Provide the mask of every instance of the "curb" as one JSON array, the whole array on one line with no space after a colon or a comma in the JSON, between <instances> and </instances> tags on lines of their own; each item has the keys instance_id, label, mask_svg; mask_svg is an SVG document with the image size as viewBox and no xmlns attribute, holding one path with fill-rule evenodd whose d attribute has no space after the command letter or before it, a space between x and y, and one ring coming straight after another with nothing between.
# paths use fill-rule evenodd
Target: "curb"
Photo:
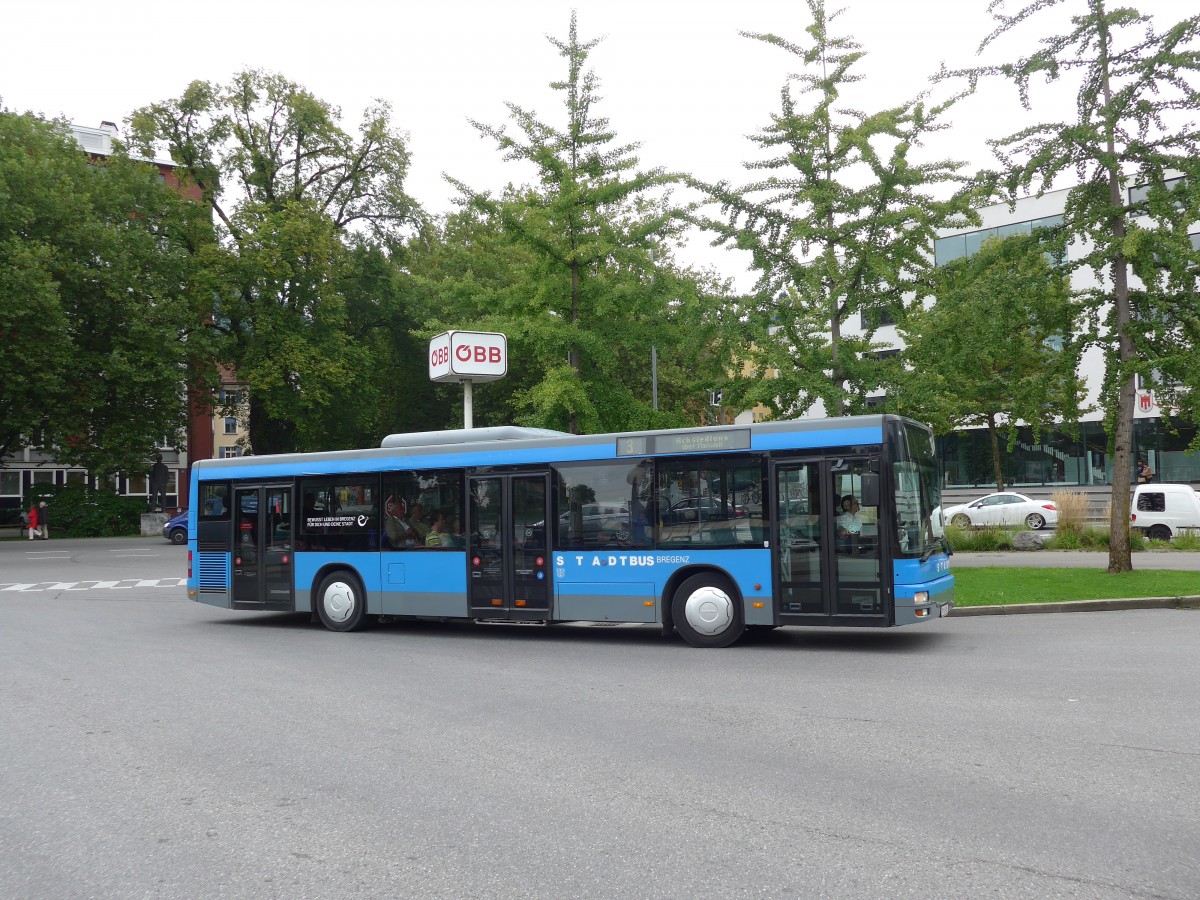
<instances>
[{"instance_id":1,"label":"curb","mask_svg":"<svg viewBox=\"0 0 1200 900\"><path fill-rule=\"evenodd\" d=\"M1122 599L1074 601L960 607L956 605L949 613L950 617L1044 613L1082 612L1139 609L1200 609L1200 596L1128 598Z\"/></svg>"}]
</instances>

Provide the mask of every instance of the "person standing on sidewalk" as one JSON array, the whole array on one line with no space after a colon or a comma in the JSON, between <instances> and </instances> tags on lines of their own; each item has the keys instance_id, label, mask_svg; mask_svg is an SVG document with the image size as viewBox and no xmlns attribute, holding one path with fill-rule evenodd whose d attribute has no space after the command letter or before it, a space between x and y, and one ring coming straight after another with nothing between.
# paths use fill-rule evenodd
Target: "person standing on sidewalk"
<instances>
[{"instance_id":1,"label":"person standing on sidewalk","mask_svg":"<svg viewBox=\"0 0 1200 900\"><path fill-rule=\"evenodd\" d=\"M33 541L38 531L38 507L34 503L25 516L25 524L28 530L28 540Z\"/></svg>"},{"instance_id":2,"label":"person standing on sidewalk","mask_svg":"<svg viewBox=\"0 0 1200 900\"><path fill-rule=\"evenodd\" d=\"M48 513L46 501L41 501L36 512L37 521L41 539L48 540L49 536L48 531Z\"/></svg>"}]
</instances>

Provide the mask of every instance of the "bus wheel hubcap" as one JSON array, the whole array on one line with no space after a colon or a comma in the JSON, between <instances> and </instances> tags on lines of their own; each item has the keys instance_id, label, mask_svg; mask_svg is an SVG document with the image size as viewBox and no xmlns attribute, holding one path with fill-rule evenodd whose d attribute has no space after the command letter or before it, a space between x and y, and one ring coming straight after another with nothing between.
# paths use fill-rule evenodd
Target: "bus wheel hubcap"
<instances>
[{"instance_id":1,"label":"bus wheel hubcap","mask_svg":"<svg viewBox=\"0 0 1200 900\"><path fill-rule=\"evenodd\" d=\"M734 619L734 608L732 599L724 592L712 586L705 586L692 593L685 604L685 613L688 624L698 633L710 636L720 634L730 626Z\"/></svg>"},{"instance_id":2,"label":"bus wheel hubcap","mask_svg":"<svg viewBox=\"0 0 1200 900\"><path fill-rule=\"evenodd\" d=\"M350 586L343 582L334 582L326 588L323 599L323 605L327 615L333 621L340 623L347 621L353 613L355 605L354 593Z\"/></svg>"}]
</instances>

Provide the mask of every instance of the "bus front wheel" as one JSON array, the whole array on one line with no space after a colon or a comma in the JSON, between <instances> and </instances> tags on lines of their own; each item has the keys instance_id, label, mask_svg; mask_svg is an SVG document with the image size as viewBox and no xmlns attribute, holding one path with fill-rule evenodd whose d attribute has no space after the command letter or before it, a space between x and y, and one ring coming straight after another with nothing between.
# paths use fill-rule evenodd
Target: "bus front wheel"
<instances>
[{"instance_id":1,"label":"bus front wheel","mask_svg":"<svg viewBox=\"0 0 1200 900\"><path fill-rule=\"evenodd\" d=\"M347 572L336 572L323 579L316 594L318 614L325 627L335 632L348 632L362 628L366 621L365 594L356 577Z\"/></svg>"},{"instance_id":2,"label":"bus front wheel","mask_svg":"<svg viewBox=\"0 0 1200 900\"><path fill-rule=\"evenodd\" d=\"M672 615L675 627L686 641L694 647L713 648L729 646L739 638L745 629L736 593L726 579L712 574L697 574L686 579L675 592L672 602Z\"/></svg>"}]
</instances>

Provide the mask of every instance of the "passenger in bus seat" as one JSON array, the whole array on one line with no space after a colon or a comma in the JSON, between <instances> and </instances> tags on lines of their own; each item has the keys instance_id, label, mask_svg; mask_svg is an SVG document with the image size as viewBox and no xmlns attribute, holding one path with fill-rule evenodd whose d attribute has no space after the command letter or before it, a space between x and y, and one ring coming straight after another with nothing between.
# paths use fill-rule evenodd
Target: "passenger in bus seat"
<instances>
[{"instance_id":1,"label":"passenger in bus seat","mask_svg":"<svg viewBox=\"0 0 1200 900\"><path fill-rule=\"evenodd\" d=\"M424 541L424 546L429 547L444 547L449 546L447 539L450 536L445 533L446 523L444 515L440 512L435 512L433 516L433 520Z\"/></svg>"},{"instance_id":2,"label":"passenger in bus seat","mask_svg":"<svg viewBox=\"0 0 1200 900\"><path fill-rule=\"evenodd\" d=\"M385 534L393 549L399 549L414 546L414 533L406 516L406 506L403 500L388 503L386 507L388 511L384 524Z\"/></svg>"},{"instance_id":3,"label":"passenger in bus seat","mask_svg":"<svg viewBox=\"0 0 1200 900\"><path fill-rule=\"evenodd\" d=\"M443 535L444 545L451 548L461 548L465 547L465 539L460 529L456 518L452 515L447 517L446 522L446 528Z\"/></svg>"},{"instance_id":4,"label":"passenger in bus seat","mask_svg":"<svg viewBox=\"0 0 1200 900\"><path fill-rule=\"evenodd\" d=\"M410 531L410 537L416 546L422 546L426 545L426 539L430 531L430 525L424 521L424 511L421 503L415 503L412 508L408 520Z\"/></svg>"}]
</instances>

